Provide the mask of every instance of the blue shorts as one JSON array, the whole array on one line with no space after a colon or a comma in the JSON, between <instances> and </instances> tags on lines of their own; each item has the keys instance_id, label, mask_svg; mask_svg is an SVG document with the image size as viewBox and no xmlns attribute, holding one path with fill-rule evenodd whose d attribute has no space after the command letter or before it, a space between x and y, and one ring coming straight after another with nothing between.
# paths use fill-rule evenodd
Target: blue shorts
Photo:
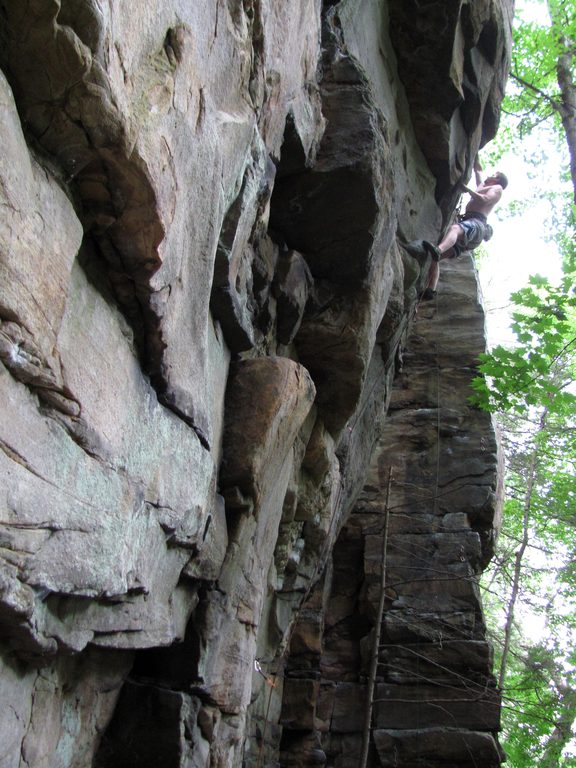
<instances>
[{"instance_id":1,"label":"blue shorts","mask_svg":"<svg viewBox=\"0 0 576 768\"><path fill-rule=\"evenodd\" d=\"M479 219L469 218L458 222L463 234L462 238L453 246L454 257L460 256L463 252L475 249L480 245L485 238L487 225Z\"/></svg>"}]
</instances>

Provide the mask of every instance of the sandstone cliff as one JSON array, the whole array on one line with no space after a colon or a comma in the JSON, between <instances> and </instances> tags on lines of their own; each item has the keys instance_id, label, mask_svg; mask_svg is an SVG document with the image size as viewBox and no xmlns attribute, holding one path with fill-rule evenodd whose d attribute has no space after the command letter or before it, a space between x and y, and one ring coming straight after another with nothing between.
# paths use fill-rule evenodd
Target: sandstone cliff
<instances>
[{"instance_id":1,"label":"sandstone cliff","mask_svg":"<svg viewBox=\"0 0 576 768\"><path fill-rule=\"evenodd\" d=\"M482 349L482 316L470 262L444 270L445 305L415 306L430 263L402 247L410 240L436 240L447 223L477 152L495 133L509 53L512 0L325 0L133 0L1 0L0 310L2 507L0 513L0 767L5 768L96 768L358 764L358 723L374 614L386 468L396 467L391 503L410 512L390 522L391 579L410 585L388 594L384 623L386 674L380 677L371 765L464 765L461 751L483 749L483 765L498 765L497 716L475 578L491 551L498 464L491 423L465 404L476 353ZM410 647L423 641L426 664L469 670L485 694L486 717L436 720L384 703L397 684L418 687L410 676ZM421 574L413 580L404 574L403 554L424 537ZM438 621L445 625L453 659L437 658ZM457 586L430 576L439 561Z\"/></svg>"}]
</instances>

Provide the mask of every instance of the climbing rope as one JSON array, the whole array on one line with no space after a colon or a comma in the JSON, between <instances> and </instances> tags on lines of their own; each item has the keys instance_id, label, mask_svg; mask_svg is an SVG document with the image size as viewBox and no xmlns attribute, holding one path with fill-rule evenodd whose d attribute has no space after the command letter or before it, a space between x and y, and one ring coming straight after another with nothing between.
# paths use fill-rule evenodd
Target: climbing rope
<instances>
[{"instance_id":1,"label":"climbing rope","mask_svg":"<svg viewBox=\"0 0 576 768\"><path fill-rule=\"evenodd\" d=\"M380 596L376 619L366 702L366 707L360 768L366 768L370 744L375 685L379 660L381 631L386 595L386 567L390 493L393 470L389 468L385 507L382 553ZM313 572L298 608L291 622L284 647L283 657L289 650L292 635L297 625L300 614L316 582L320 570L325 564L324 560L336 525L339 521L339 515L333 514L325 539L322 556L318 558ZM260 664L256 659L255 664L256 671L263 676L270 687L256 767L261 768L263 759L266 734L273 691L277 684L263 672ZM434 502L434 512L436 512L439 485L440 433L439 401L440 397L440 374L437 348L437 389L438 411L437 419L438 449L435 492L432 497ZM348 431L352 433L363 415L377 386L380 382L375 378L361 407L348 427ZM342 476L333 508L337 512L344 487L344 478ZM413 323L420 303L420 299L413 310L411 320Z\"/></svg>"},{"instance_id":2,"label":"climbing rope","mask_svg":"<svg viewBox=\"0 0 576 768\"><path fill-rule=\"evenodd\" d=\"M267 676L263 670L258 659L255 659L254 666L255 670L262 676L269 687L268 698L265 715L263 728L259 748L256 766L256 768L261 768L264 754L266 732L269 719L269 714L273 691L277 685L276 681L272 675Z\"/></svg>"},{"instance_id":3,"label":"climbing rope","mask_svg":"<svg viewBox=\"0 0 576 768\"><path fill-rule=\"evenodd\" d=\"M436 471L434 495L434 502L433 513L435 517L438 509L439 485L440 465L441 422L440 419L440 388L441 384L440 375L440 363L438 345L435 341L436 363L436 422L436 430L437 434L436 445ZM436 308L435 319L438 316L437 307Z\"/></svg>"},{"instance_id":4,"label":"climbing rope","mask_svg":"<svg viewBox=\"0 0 576 768\"><path fill-rule=\"evenodd\" d=\"M320 571L321 566L325 565L324 558L327 553L336 522L337 515L333 515L328 529L321 556L317 559L315 567L298 607L292 618L290 627L287 634L282 653L279 658L280 663L289 652L292 636L296 628L301 612L315 585ZM269 687L268 698L256 765L256 768L262 768L264 755L265 739L269 721L269 714L273 692L278 683L276 678L284 672L279 669L275 676L267 675L262 668L260 660L254 659L254 670L263 677ZM339 487L334 505L335 510L339 505L343 488L342 479Z\"/></svg>"},{"instance_id":5,"label":"climbing rope","mask_svg":"<svg viewBox=\"0 0 576 768\"><path fill-rule=\"evenodd\" d=\"M375 625L370 669L369 673L366 697L366 707L363 732L362 748L359 768L366 768L368 761L372 729L372 722L375 686L379 661L381 630L386 596L386 577L390 491L393 471L391 466L389 471L386 495L383 536L382 541L382 557L380 591L380 596ZM436 358L436 379L437 413L436 423L437 445L435 489L433 496L434 515L437 511L437 505L439 485L440 461L440 369L438 348L435 344ZM437 296L435 300L437 316Z\"/></svg>"},{"instance_id":6,"label":"climbing rope","mask_svg":"<svg viewBox=\"0 0 576 768\"><path fill-rule=\"evenodd\" d=\"M380 588L380 596L375 625L371 661L366 698L366 708L363 733L362 749L360 763L360 768L366 768L367 764L372 726L372 717L374 693L379 657L381 630L386 594L386 570L390 492L393 470L390 466L388 477L384 516L384 524L382 538L382 558Z\"/></svg>"}]
</instances>

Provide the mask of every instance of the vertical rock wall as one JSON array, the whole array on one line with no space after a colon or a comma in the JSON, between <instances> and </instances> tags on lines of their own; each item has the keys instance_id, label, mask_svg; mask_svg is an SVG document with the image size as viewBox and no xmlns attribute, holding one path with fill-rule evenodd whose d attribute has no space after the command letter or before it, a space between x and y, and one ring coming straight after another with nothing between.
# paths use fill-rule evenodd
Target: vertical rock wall
<instances>
[{"instance_id":1,"label":"vertical rock wall","mask_svg":"<svg viewBox=\"0 0 576 768\"><path fill-rule=\"evenodd\" d=\"M392 382L429 263L407 254L401 243L440 235L479 147L494 135L509 52L511 1L421 3L248 0L121 2L92 0L0 0L0 128L3 150L0 160L0 385L2 389L0 539L0 764L2 768L225 767L279 759L282 675L272 689L265 677L279 670L306 600L322 599L325 565L364 479L392 391ZM488 518L476 530L489 536Z\"/></svg>"},{"instance_id":2,"label":"vertical rock wall","mask_svg":"<svg viewBox=\"0 0 576 768\"><path fill-rule=\"evenodd\" d=\"M477 578L493 553L494 534L499 524L501 494L498 449L491 417L468 405L477 356L485 348L484 319L474 270L470 257L444 265L437 301L420 305L407 346L403 368L395 382L388 417L374 451L363 489L337 540L323 579L298 616L288 657L281 720L284 726L281 765L315 765L319 760L343 768L359 766L368 686L385 564L384 605L378 648L369 765L409 768L424 765L432 767L499 766L502 758L497 739L501 705L492 674L492 652L486 640Z\"/></svg>"}]
</instances>

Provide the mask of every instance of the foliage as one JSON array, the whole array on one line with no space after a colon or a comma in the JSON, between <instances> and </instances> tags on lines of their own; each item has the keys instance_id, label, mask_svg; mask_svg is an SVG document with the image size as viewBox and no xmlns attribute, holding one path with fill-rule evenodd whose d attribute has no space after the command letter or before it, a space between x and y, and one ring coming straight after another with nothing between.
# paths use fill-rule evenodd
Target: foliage
<instances>
[{"instance_id":1,"label":"foliage","mask_svg":"<svg viewBox=\"0 0 576 768\"><path fill-rule=\"evenodd\" d=\"M490 147L483 151L483 162L495 168L506 153L520 155L531 179L530 189L525 191L523 199L514 203L517 208L526 211L535 200L550 199L551 230L555 235L567 222L572 236L575 232L576 167L576 3L559 0L518 0L514 26L514 41L508 86L502 107L502 118L498 134ZM559 188L559 178L552 186L546 176L550 152L563 155L566 159L562 182L571 182L572 206L568 207Z\"/></svg>"},{"instance_id":2,"label":"foliage","mask_svg":"<svg viewBox=\"0 0 576 768\"><path fill-rule=\"evenodd\" d=\"M558 97L558 86L556 76L556 65L560 50L559 38L553 25L546 27L530 22L523 21L520 17L515 25L514 47L511 71L512 83L507 95L506 110L520 118L520 139L545 120L552 119L560 141L562 131L560 115L556 105Z\"/></svg>"},{"instance_id":3,"label":"foliage","mask_svg":"<svg viewBox=\"0 0 576 768\"><path fill-rule=\"evenodd\" d=\"M574 765L574 758L568 754L562 757L562 744L556 739L555 749L549 748L547 737L556 727L558 723L566 722L569 730L576 714L573 700L565 701L566 690L574 690L576 685L574 673L569 671L567 675L563 667L557 662L558 651L552 647L537 643L520 649L520 653L515 655L508 677L503 716L503 729L506 736L506 750L509 763L513 766L526 766L528 758L533 765L547 765L553 754L553 766Z\"/></svg>"},{"instance_id":4,"label":"foliage","mask_svg":"<svg viewBox=\"0 0 576 768\"><path fill-rule=\"evenodd\" d=\"M473 400L480 407L501 414L507 458L507 496L503 526L494 561L484 580L503 692L503 740L510 768L576 766L576 474L576 206L576 87L575 83L576 39L576 4L559 0L522 0L516 20L510 85L504 102L502 128L491 150L483 153L483 160L496 168L501 154L512 151L521 154L533 182L511 214L530 208L534 200L549 200L548 238L555 242L563 258L564 280L556 287L537 275L513 295L512 327L517 341L511 349L500 346L482 357ZM561 150L566 159L564 176L546 190L547 147ZM566 181L571 181L571 201L566 194ZM540 628L530 636L528 630L531 623Z\"/></svg>"},{"instance_id":5,"label":"foliage","mask_svg":"<svg viewBox=\"0 0 576 768\"><path fill-rule=\"evenodd\" d=\"M576 414L574 410L550 413L543 407L522 415L513 409L509 415L503 416L508 470L504 521L495 559L485 578L486 598L497 653L496 660L503 684L503 739L509 765L515 768L530 766L568 766L576 764L573 740L573 727L576 717L576 499ZM550 370L552 378L566 382L566 370L560 374ZM540 630L529 636L529 626ZM517 586L518 593L514 600L509 599Z\"/></svg>"},{"instance_id":6,"label":"foliage","mask_svg":"<svg viewBox=\"0 0 576 768\"><path fill-rule=\"evenodd\" d=\"M573 274L567 274L559 286L552 286L543 278L533 276L527 286L513 295L513 327L518 343L512 348L498 347L481 359L481 374L475 381L475 403L481 407L501 413L507 460L507 496L504 525L489 581L490 594L499 596L496 612L503 626L494 635L501 643L499 661L504 702L503 727L505 748L511 768L524 768L528 765L576 766L576 754L571 756L572 729L576 716L576 492L576 292ZM524 623L538 618L547 631L540 637L532 641L522 636Z\"/></svg>"},{"instance_id":7,"label":"foliage","mask_svg":"<svg viewBox=\"0 0 576 768\"><path fill-rule=\"evenodd\" d=\"M573 199L576 204L576 86L575 81L576 59L576 4L560 0L548 0L544 3L524 1L525 10L546 8L548 17L547 23L537 23L518 14L515 25L514 44L511 71L512 86L508 92L504 107L505 111L517 118L520 139L544 123L550 123L558 143L563 141L567 146L570 158L570 175L573 186Z\"/></svg>"},{"instance_id":8,"label":"foliage","mask_svg":"<svg viewBox=\"0 0 576 768\"><path fill-rule=\"evenodd\" d=\"M550 371L566 368L568 377L573 367L574 353L576 349L576 275L567 274L558 288L550 285L546 279L538 276L531 277L528 286L513 294L511 299L515 307L512 317L512 328L519 343L511 349L499 345L491 353L482 355L480 361L480 369L483 375L476 378L473 383L476 394L473 400L479 407L492 411L514 411L521 414L527 413L530 408L544 405L553 412L563 412L571 407L576 413L576 395L566 388L565 378L549 376Z\"/></svg>"}]
</instances>

